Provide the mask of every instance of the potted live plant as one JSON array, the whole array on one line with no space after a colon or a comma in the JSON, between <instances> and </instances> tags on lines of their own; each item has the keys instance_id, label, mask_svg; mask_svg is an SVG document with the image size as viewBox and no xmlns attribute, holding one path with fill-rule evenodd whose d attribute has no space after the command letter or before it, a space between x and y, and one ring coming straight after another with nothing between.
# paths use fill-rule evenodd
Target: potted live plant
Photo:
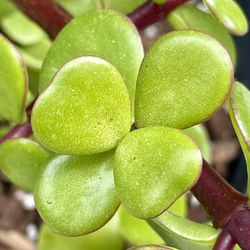
<instances>
[{"instance_id":1,"label":"potted live plant","mask_svg":"<svg viewBox=\"0 0 250 250\"><path fill-rule=\"evenodd\" d=\"M210 159L206 152L206 135L196 125L207 120L224 105L228 105L230 117L249 166L250 156L250 92L240 83L235 81L234 73L237 57L231 34L242 36L248 32L248 23L244 14L236 2L232 0L203 0L207 13L201 10L192 2L185 0L170 0L156 1L134 0L122 1L108 0L100 1L4 0L0 13L1 33L0 38L0 116L9 126L0 139L0 167L4 175L13 183L26 191L34 193L36 207L41 217L48 226L43 226L39 244L39 249L84 249L122 249L122 243L116 219L121 219L123 236L136 245L133 249L233 249L237 244L243 249L250 249L250 212L248 204L248 197L234 190L209 164ZM185 194L188 190L192 192L204 207L211 219L213 225L195 223L183 217ZM165 17L174 30L163 35L144 53L139 31ZM138 226L139 231L146 228L148 234L141 233L139 239L128 233ZM31 19L25 17L21 10Z\"/></svg>"}]
</instances>

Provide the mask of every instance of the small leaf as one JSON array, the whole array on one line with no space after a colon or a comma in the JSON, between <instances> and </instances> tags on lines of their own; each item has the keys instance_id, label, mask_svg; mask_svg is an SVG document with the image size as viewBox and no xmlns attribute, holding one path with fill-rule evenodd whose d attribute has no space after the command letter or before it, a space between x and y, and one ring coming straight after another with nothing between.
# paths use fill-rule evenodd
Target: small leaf
<instances>
[{"instance_id":1,"label":"small leaf","mask_svg":"<svg viewBox=\"0 0 250 250\"><path fill-rule=\"evenodd\" d=\"M74 19L63 29L54 42L44 62L42 69L40 80L40 90L44 90L48 85L56 72L60 67L68 61L76 57L87 55L101 57L114 65L120 73L124 80L128 88L132 105L134 102L134 98L137 78L139 69L144 54L140 37L135 27L129 19L117 12L107 10L86 12L81 16Z\"/></svg>"},{"instance_id":2,"label":"small leaf","mask_svg":"<svg viewBox=\"0 0 250 250\"><path fill-rule=\"evenodd\" d=\"M119 205L119 200L116 195L113 178L113 156L114 152L106 152L101 154L90 156L59 156L50 161L37 181L34 192L36 205L39 213L48 226L54 231L62 235L75 236L86 234L97 230L107 223L116 211Z\"/></svg>"},{"instance_id":3,"label":"small leaf","mask_svg":"<svg viewBox=\"0 0 250 250\"><path fill-rule=\"evenodd\" d=\"M24 112L28 89L28 84L27 73L26 68L20 55L15 47L5 38L0 34L0 55L1 53L0 62L0 115L9 120L18 123L23 123L25 115Z\"/></svg>"},{"instance_id":4,"label":"small leaf","mask_svg":"<svg viewBox=\"0 0 250 250\"><path fill-rule=\"evenodd\" d=\"M226 50L214 39L205 34L195 31L186 30L182 31L171 32L161 37L149 50L142 63L139 74L137 84L135 108L135 115L136 125L138 128L150 126L165 126L183 129L202 122L210 117L218 110L228 97L231 87L233 76L233 67L229 56Z\"/></svg>"},{"instance_id":5,"label":"small leaf","mask_svg":"<svg viewBox=\"0 0 250 250\"><path fill-rule=\"evenodd\" d=\"M42 29L36 24L25 16L25 15L18 11L15 11L9 15L4 18L1 23L1 27L5 34L18 44L28 46L28 45L32 45L40 41L44 38L46 37L46 35Z\"/></svg>"},{"instance_id":6,"label":"small leaf","mask_svg":"<svg viewBox=\"0 0 250 250\"><path fill-rule=\"evenodd\" d=\"M209 137L208 131L206 129L204 125L200 124L197 125L192 127L185 130L183 131L186 133L197 143L200 148L204 159L209 163L213 162L212 161L212 154L211 145L211 141Z\"/></svg>"},{"instance_id":7,"label":"small leaf","mask_svg":"<svg viewBox=\"0 0 250 250\"><path fill-rule=\"evenodd\" d=\"M115 155L115 162L114 175L116 187L121 200L128 212L139 218L151 218L156 216L163 212L179 197L195 184L200 174L202 161L200 152L195 144L187 135L180 131L175 129L160 127L150 127L137 130L127 135L117 148Z\"/></svg>"},{"instance_id":8,"label":"small leaf","mask_svg":"<svg viewBox=\"0 0 250 250\"><path fill-rule=\"evenodd\" d=\"M169 212L165 212L165 213L158 217L149 221L150 224L168 244L168 245L182 249L189 250L211 250L213 247L218 236L218 231L211 226L203 224L199 224L191 221L187 219L182 218Z\"/></svg>"},{"instance_id":9,"label":"small leaf","mask_svg":"<svg viewBox=\"0 0 250 250\"><path fill-rule=\"evenodd\" d=\"M185 29L189 29L196 30L206 33L211 36L217 39L227 50L230 55L232 62L236 65L236 49L234 41L232 37L228 32L226 28L221 24L213 17L209 14L202 11L194 6L190 5L184 5L179 7L169 14L167 18L168 21L175 30Z\"/></svg>"},{"instance_id":10,"label":"small leaf","mask_svg":"<svg viewBox=\"0 0 250 250\"><path fill-rule=\"evenodd\" d=\"M0 168L3 172L6 177L13 183L26 191L33 192L34 184L36 177L39 172L45 165L48 160L49 160L50 154L46 151L37 143L28 139L22 138L12 139L7 141L0 146Z\"/></svg>"},{"instance_id":11,"label":"small leaf","mask_svg":"<svg viewBox=\"0 0 250 250\"><path fill-rule=\"evenodd\" d=\"M176 248L166 247L168 246L154 245L147 245L145 246L134 247L127 249L130 250L177 250Z\"/></svg>"},{"instance_id":12,"label":"small leaf","mask_svg":"<svg viewBox=\"0 0 250 250\"><path fill-rule=\"evenodd\" d=\"M80 57L69 62L60 69L54 78L52 83L38 99L32 111L32 125L35 136L39 139L39 141L52 151L63 154L93 154L106 151L110 149L115 148L125 135L129 133L131 124L131 107L128 92L125 83L117 70L110 64L102 59L95 57Z\"/></svg>"},{"instance_id":13,"label":"small leaf","mask_svg":"<svg viewBox=\"0 0 250 250\"><path fill-rule=\"evenodd\" d=\"M204 3L207 8L231 33L235 35L241 36L245 35L248 31L248 23L247 18L245 14L235 0L203 0Z\"/></svg>"},{"instance_id":14,"label":"small leaf","mask_svg":"<svg viewBox=\"0 0 250 250\"><path fill-rule=\"evenodd\" d=\"M122 237L127 241L135 245L152 244L163 244L164 242L160 236L155 232L145 220L143 220L136 218L131 215L122 207L121 208L119 212L120 212L120 228Z\"/></svg>"},{"instance_id":15,"label":"small leaf","mask_svg":"<svg viewBox=\"0 0 250 250\"><path fill-rule=\"evenodd\" d=\"M250 93L248 89L240 83L239 82L235 82L233 86L232 93L229 100L228 107L231 120L235 131L239 141L242 149L244 153L248 171L248 194L250 194L250 138Z\"/></svg>"},{"instance_id":16,"label":"small leaf","mask_svg":"<svg viewBox=\"0 0 250 250\"><path fill-rule=\"evenodd\" d=\"M97 231L90 234L78 237L68 237L62 236L52 232L46 225L42 226L40 231L38 245L38 250L123 250L124 243L119 233L119 221L117 216L114 216L104 227Z\"/></svg>"}]
</instances>

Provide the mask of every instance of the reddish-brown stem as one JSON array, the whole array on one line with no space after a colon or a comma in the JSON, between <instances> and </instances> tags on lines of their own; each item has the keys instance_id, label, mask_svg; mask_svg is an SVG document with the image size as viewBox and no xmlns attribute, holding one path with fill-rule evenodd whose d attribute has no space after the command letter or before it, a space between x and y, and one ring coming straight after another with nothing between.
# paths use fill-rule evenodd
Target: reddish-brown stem
<instances>
[{"instance_id":1,"label":"reddish-brown stem","mask_svg":"<svg viewBox=\"0 0 250 250\"><path fill-rule=\"evenodd\" d=\"M53 1L51 0L13 0L14 3L29 17L40 25L49 35L52 39L54 39L60 31L72 18L72 16L62 8Z\"/></svg>"},{"instance_id":2,"label":"reddish-brown stem","mask_svg":"<svg viewBox=\"0 0 250 250\"><path fill-rule=\"evenodd\" d=\"M227 229L224 229L220 234L213 249L214 250L233 250L237 242L236 241L234 237L229 233Z\"/></svg>"},{"instance_id":3,"label":"reddish-brown stem","mask_svg":"<svg viewBox=\"0 0 250 250\"><path fill-rule=\"evenodd\" d=\"M246 204L248 198L237 191L232 187L212 168L204 160L201 175L196 185L192 188L192 192L204 207L207 212L211 217L213 223L215 227L220 228L224 228L234 212L239 209Z\"/></svg>"},{"instance_id":4,"label":"reddish-brown stem","mask_svg":"<svg viewBox=\"0 0 250 250\"><path fill-rule=\"evenodd\" d=\"M169 0L165 3L160 5L155 3L151 0L150 0L129 14L128 13L128 17L131 19L138 29L143 29L152 24L166 17L166 15L179 6L183 4L189 0Z\"/></svg>"}]
</instances>

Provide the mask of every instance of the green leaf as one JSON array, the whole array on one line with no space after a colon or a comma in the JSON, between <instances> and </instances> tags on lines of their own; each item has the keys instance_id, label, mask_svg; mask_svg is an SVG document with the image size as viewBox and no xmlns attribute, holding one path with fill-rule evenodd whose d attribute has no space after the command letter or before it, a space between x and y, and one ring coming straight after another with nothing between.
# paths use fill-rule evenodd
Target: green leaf
<instances>
[{"instance_id":1,"label":"green leaf","mask_svg":"<svg viewBox=\"0 0 250 250\"><path fill-rule=\"evenodd\" d=\"M232 61L235 66L236 62L236 49L234 41L232 37L228 32L225 27L210 15L206 13L191 5L184 5L179 7L168 15L167 20L175 30L188 29L196 30L201 31L217 39L227 50L230 55Z\"/></svg>"},{"instance_id":2,"label":"green leaf","mask_svg":"<svg viewBox=\"0 0 250 250\"><path fill-rule=\"evenodd\" d=\"M64 65L57 73L52 83L38 99L36 102L32 112L32 125L35 136L39 139L39 141L52 151L63 154L93 154L106 151L116 147L121 140L129 133L131 125L131 107L128 92L125 83L117 70L112 65L100 58L88 56L89 57L80 57L73 60Z\"/></svg>"},{"instance_id":3,"label":"green leaf","mask_svg":"<svg viewBox=\"0 0 250 250\"><path fill-rule=\"evenodd\" d=\"M15 11L16 7L14 5L11 0L1 0L0 11L0 23L2 19L3 18L8 15L14 11Z\"/></svg>"},{"instance_id":4,"label":"green leaf","mask_svg":"<svg viewBox=\"0 0 250 250\"><path fill-rule=\"evenodd\" d=\"M48 160L49 160L50 154L46 151L37 143L28 139L22 138L12 139L7 141L0 146L0 168L6 177L13 183L26 191L33 192L34 185L36 177L39 172L45 165Z\"/></svg>"},{"instance_id":5,"label":"green leaf","mask_svg":"<svg viewBox=\"0 0 250 250\"><path fill-rule=\"evenodd\" d=\"M136 125L138 128L150 126L165 126L183 129L202 122L212 116L221 106L227 98L230 91L233 77L233 67L229 56L226 50L214 39L207 35L197 31L184 30L169 33L161 37L149 50L143 61L139 74L137 84L135 108L135 115Z\"/></svg>"},{"instance_id":6,"label":"green leaf","mask_svg":"<svg viewBox=\"0 0 250 250\"><path fill-rule=\"evenodd\" d=\"M58 69L69 60L84 55L90 55L100 57L106 60L114 65L123 77L128 88L131 99L131 103L133 104L134 100L136 81L139 69L143 56L143 49L139 34L131 21L124 16L114 11L102 10L104 11L96 11L88 12L79 17L76 18L69 23L58 36L54 42L44 62L42 69L40 80L40 90L44 90L49 83L51 82L52 78Z\"/></svg>"},{"instance_id":7,"label":"green leaf","mask_svg":"<svg viewBox=\"0 0 250 250\"><path fill-rule=\"evenodd\" d=\"M1 27L5 34L18 44L27 46L28 45L32 45L40 41L44 38L46 37L46 35L42 29L36 24L25 16L25 15L18 11L15 11L4 18L1 22Z\"/></svg>"},{"instance_id":8,"label":"green leaf","mask_svg":"<svg viewBox=\"0 0 250 250\"><path fill-rule=\"evenodd\" d=\"M104 2L107 8L114 9L121 12L126 14L131 12L138 7L145 3L148 0L125 0L127 1L121 0L104 0Z\"/></svg>"},{"instance_id":9,"label":"green leaf","mask_svg":"<svg viewBox=\"0 0 250 250\"><path fill-rule=\"evenodd\" d=\"M67 237L59 235L54 233L45 225L42 226L39 237L38 246L38 250L124 250L123 245L124 243L119 233L119 221L117 216L114 216L111 221L107 223L104 227L97 231L90 234L78 237Z\"/></svg>"},{"instance_id":10,"label":"green leaf","mask_svg":"<svg viewBox=\"0 0 250 250\"><path fill-rule=\"evenodd\" d=\"M206 129L204 125L200 124L199 124L195 126L187 129L183 131L186 133L197 143L200 148L204 159L209 163L213 162L212 161L212 154L211 145L211 141L209 137L208 131Z\"/></svg>"},{"instance_id":11,"label":"green leaf","mask_svg":"<svg viewBox=\"0 0 250 250\"><path fill-rule=\"evenodd\" d=\"M248 196L250 193L250 92L245 86L238 82L235 82L233 86L232 93L229 100L228 107L231 120L235 131L239 141L244 154L247 165L248 173Z\"/></svg>"},{"instance_id":12,"label":"green leaf","mask_svg":"<svg viewBox=\"0 0 250 250\"><path fill-rule=\"evenodd\" d=\"M136 218L131 215L122 207L121 208L119 212L120 212L120 227L122 237L127 241L135 245L152 244L163 244L164 242L160 236L155 232L145 220L143 220Z\"/></svg>"},{"instance_id":13,"label":"green leaf","mask_svg":"<svg viewBox=\"0 0 250 250\"><path fill-rule=\"evenodd\" d=\"M203 224L196 223L173 214L170 212L165 212L165 213L149 222L159 235L171 246L179 248L185 250L211 250L213 247L218 236L218 231L211 226Z\"/></svg>"},{"instance_id":14,"label":"green leaf","mask_svg":"<svg viewBox=\"0 0 250 250\"><path fill-rule=\"evenodd\" d=\"M238 36L242 36L246 34L248 31L248 23L247 18L241 8L237 3L236 1L232 0L203 0L204 5L206 6L211 13L233 34Z\"/></svg>"},{"instance_id":15,"label":"green leaf","mask_svg":"<svg viewBox=\"0 0 250 250\"><path fill-rule=\"evenodd\" d=\"M151 218L156 216L163 212L179 197L195 184L200 174L202 161L201 154L196 145L187 135L180 131L175 129L160 127L151 127L140 129L133 132L126 136L116 149L114 175L116 187L121 200L125 208L133 215L139 218Z\"/></svg>"},{"instance_id":16,"label":"green leaf","mask_svg":"<svg viewBox=\"0 0 250 250\"><path fill-rule=\"evenodd\" d=\"M15 47L5 38L0 33L0 55L1 53L0 62L0 115L9 120L18 123L20 123L24 121L25 114L24 113L26 100L27 96L28 86L27 72L23 60Z\"/></svg>"},{"instance_id":17,"label":"green leaf","mask_svg":"<svg viewBox=\"0 0 250 250\"><path fill-rule=\"evenodd\" d=\"M116 194L113 177L113 158L114 152L106 152L101 154L90 156L59 156L50 161L37 181L34 192L36 205L39 213L48 226L54 231L63 235L76 236L86 234L94 231L100 228L108 222L119 206L119 200Z\"/></svg>"},{"instance_id":18,"label":"green leaf","mask_svg":"<svg viewBox=\"0 0 250 250\"><path fill-rule=\"evenodd\" d=\"M97 9L97 5L96 0L73 0L75 1L69 0L56 0L59 5L60 5L72 15L75 16L79 16L83 14L84 12L96 10Z\"/></svg>"},{"instance_id":19,"label":"green leaf","mask_svg":"<svg viewBox=\"0 0 250 250\"><path fill-rule=\"evenodd\" d=\"M51 43L49 39L44 38L43 40L33 45L28 46L19 48L20 51L23 57L26 64L29 68L38 72L40 71L42 64L43 61L51 45Z\"/></svg>"},{"instance_id":20,"label":"green leaf","mask_svg":"<svg viewBox=\"0 0 250 250\"><path fill-rule=\"evenodd\" d=\"M169 207L168 211L170 211L175 214L181 217L186 217L188 212L187 202L187 198L185 193L184 195L183 195L179 198Z\"/></svg>"},{"instance_id":21,"label":"green leaf","mask_svg":"<svg viewBox=\"0 0 250 250\"><path fill-rule=\"evenodd\" d=\"M129 248L128 250L177 250L176 248L166 247L168 246L153 245L148 245L146 246L142 246Z\"/></svg>"}]
</instances>

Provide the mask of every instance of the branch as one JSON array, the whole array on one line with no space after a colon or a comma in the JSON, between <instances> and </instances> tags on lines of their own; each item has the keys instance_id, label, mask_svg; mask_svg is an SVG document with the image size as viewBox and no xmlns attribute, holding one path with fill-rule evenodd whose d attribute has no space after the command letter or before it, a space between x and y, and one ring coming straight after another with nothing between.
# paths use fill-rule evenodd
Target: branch
<instances>
[{"instance_id":1,"label":"branch","mask_svg":"<svg viewBox=\"0 0 250 250\"><path fill-rule=\"evenodd\" d=\"M233 250L237 242L236 241L233 237L228 231L227 229L224 229L219 236L213 249L214 250Z\"/></svg>"},{"instance_id":2,"label":"branch","mask_svg":"<svg viewBox=\"0 0 250 250\"><path fill-rule=\"evenodd\" d=\"M72 18L72 16L62 8L53 1L51 0L13 0L14 3L29 17L34 21L40 25L48 34L53 40L61 30Z\"/></svg>"}]
</instances>

